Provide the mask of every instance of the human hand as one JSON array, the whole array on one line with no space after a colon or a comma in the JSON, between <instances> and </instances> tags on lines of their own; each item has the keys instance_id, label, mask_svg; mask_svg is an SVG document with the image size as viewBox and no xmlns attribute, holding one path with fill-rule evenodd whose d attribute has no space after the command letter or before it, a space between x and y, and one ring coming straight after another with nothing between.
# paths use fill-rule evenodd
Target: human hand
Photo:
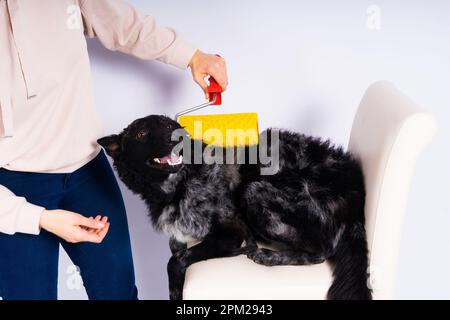
<instances>
[{"instance_id":1,"label":"human hand","mask_svg":"<svg viewBox=\"0 0 450 320\"><path fill-rule=\"evenodd\" d=\"M54 234L70 243L86 242L101 243L108 231L110 224L107 217L98 216L94 219L93 217L88 218L76 213L64 210L45 210L41 213L40 222L40 227Z\"/></svg>"},{"instance_id":2,"label":"human hand","mask_svg":"<svg viewBox=\"0 0 450 320\"><path fill-rule=\"evenodd\" d=\"M194 81L201 87L205 94L206 99L210 98L207 91L208 85L205 80L206 76L211 76L217 81L221 88L225 91L228 84L228 79L226 65L225 61L223 58L216 55L204 53L198 49L193 56L189 64L192 74Z\"/></svg>"}]
</instances>

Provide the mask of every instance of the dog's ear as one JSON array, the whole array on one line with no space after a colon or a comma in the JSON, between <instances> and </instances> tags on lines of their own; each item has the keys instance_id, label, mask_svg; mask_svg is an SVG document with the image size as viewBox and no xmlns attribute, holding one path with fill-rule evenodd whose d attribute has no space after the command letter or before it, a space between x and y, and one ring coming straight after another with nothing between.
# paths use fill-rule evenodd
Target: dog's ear
<instances>
[{"instance_id":1,"label":"dog's ear","mask_svg":"<svg viewBox=\"0 0 450 320\"><path fill-rule=\"evenodd\" d=\"M118 157L122 150L121 149L120 139L119 135L114 134L112 135L106 136L101 138L97 140L97 143L101 145L104 148L108 155L114 158Z\"/></svg>"}]
</instances>

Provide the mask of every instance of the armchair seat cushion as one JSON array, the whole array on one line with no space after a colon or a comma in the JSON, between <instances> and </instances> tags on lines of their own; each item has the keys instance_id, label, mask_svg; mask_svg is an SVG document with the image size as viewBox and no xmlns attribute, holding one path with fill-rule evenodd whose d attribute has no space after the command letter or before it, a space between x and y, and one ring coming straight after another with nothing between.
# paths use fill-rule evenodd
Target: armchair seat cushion
<instances>
[{"instance_id":1,"label":"armchair seat cushion","mask_svg":"<svg viewBox=\"0 0 450 320\"><path fill-rule=\"evenodd\" d=\"M257 264L243 255L236 257L213 259L193 264L187 269L183 298L188 300L207 299L205 300L227 299L243 300L248 299L268 300L279 299L325 299L328 290L332 282L332 269L328 262L315 265L301 266L277 266L269 267Z\"/></svg>"}]
</instances>

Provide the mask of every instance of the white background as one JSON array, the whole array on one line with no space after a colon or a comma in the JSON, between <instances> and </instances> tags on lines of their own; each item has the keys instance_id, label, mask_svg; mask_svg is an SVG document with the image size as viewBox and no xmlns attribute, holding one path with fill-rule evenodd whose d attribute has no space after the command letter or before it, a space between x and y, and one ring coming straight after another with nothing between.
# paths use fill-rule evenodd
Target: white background
<instances>
[{"instance_id":1,"label":"white background","mask_svg":"<svg viewBox=\"0 0 450 320\"><path fill-rule=\"evenodd\" d=\"M417 299L450 298L450 193L450 152L449 148L450 92L450 1L401 1L390 0L369 2L360 0L320 1L231 0L227 1L186 0L140 1L130 1L143 13L155 16L160 24L176 28L184 37L204 51L221 54L228 62L230 85L224 96L224 105L211 112L258 112L261 129L270 126L283 127L327 138L346 146L356 108L366 88L376 80L389 80L436 117L439 124L438 135L419 160L409 199L402 238L395 297L401 299ZM89 45L97 104L105 124L105 133L116 133L134 119L151 114L166 114L171 116L179 110L203 102L203 95L191 80L189 71L181 71L157 62L148 62L104 49L97 40L90 40ZM141 200L121 185L128 213L139 295L141 299L164 299L168 298L166 266L169 255L167 238L153 231ZM85 299L84 290L74 288L73 275L67 255L61 254L59 295L60 299ZM366 27L368 5L377 5L381 10L381 30Z\"/></svg>"}]
</instances>

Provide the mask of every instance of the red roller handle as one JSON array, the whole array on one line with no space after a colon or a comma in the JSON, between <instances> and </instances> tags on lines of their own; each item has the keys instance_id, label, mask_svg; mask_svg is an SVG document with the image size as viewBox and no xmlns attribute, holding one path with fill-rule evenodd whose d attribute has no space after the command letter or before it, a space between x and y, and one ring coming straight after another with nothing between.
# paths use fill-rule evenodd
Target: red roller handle
<instances>
[{"instance_id":1,"label":"red roller handle","mask_svg":"<svg viewBox=\"0 0 450 320\"><path fill-rule=\"evenodd\" d=\"M223 90L217 82L211 75L208 80L209 80L208 92L209 96L209 100L210 102L214 101L214 97L216 97L215 102L211 105L221 105L222 101L221 92L222 94ZM216 54L216 56L220 57L221 56Z\"/></svg>"},{"instance_id":2,"label":"red roller handle","mask_svg":"<svg viewBox=\"0 0 450 320\"><path fill-rule=\"evenodd\" d=\"M215 97L215 102L212 104L215 105L221 105L222 101L221 94L223 90L222 89L215 79L213 77L209 77L209 81L210 83L208 87L209 99L210 102L214 101L214 99Z\"/></svg>"}]
</instances>

